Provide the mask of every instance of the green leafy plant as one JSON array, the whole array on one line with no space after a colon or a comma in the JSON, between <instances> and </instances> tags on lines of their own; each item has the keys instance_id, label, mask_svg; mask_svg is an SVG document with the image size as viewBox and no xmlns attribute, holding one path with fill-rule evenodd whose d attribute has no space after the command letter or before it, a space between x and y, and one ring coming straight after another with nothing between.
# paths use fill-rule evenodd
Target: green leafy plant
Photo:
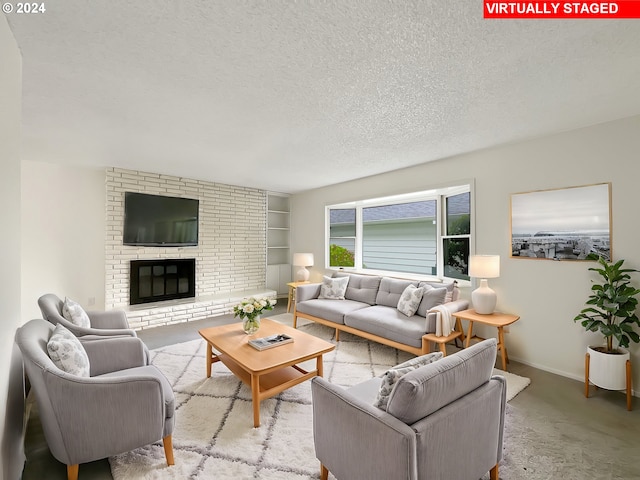
<instances>
[{"instance_id":1,"label":"green leafy plant","mask_svg":"<svg viewBox=\"0 0 640 480\"><path fill-rule=\"evenodd\" d=\"M330 266L354 267L355 261L354 254L345 248L332 243L330 246Z\"/></svg>"},{"instance_id":2,"label":"green leafy plant","mask_svg":"<svg viewBox=\"0 0 640 480\"><path fill-rule=\"evenodd\" d=\"M640 335L633 329L640 326L640 320L636 313L638 302L637 296L640 290L630 284L631 278L630 273L638 272L638 270L623 267L624 259L614 263L609 263L602 257L592 254L586 259L597 260L600 266L588 269L600 275L602 282L593 284L591 288L592 293L586 303L586 307L574 319L574 323L579 321L586 330L595 332L599 331L606 339L606 348L605 353L614 353L613 338L615 337L620 347L628 347L631 340L634 344L640 342Z\"/></svg>"}]
</instances>

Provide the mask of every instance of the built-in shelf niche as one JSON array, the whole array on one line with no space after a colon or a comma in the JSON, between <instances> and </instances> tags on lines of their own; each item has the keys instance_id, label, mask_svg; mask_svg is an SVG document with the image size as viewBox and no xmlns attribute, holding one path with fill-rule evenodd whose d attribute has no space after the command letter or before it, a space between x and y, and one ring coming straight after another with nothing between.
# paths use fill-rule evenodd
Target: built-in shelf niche
<instances>
[{"instance_id":1,"label":"built-in shelf niche","mask_svg":"<svg viewBox=\"0 0 640 480\"><path fill-rule=\"evenodd\" d=\"M288 295L288 290L287 283L291 281L290 223L290 204L288 195L275 193L267 193L267 272L266 287L277 291L279 296L283 296Z\"/></svg>"}]
</instances>

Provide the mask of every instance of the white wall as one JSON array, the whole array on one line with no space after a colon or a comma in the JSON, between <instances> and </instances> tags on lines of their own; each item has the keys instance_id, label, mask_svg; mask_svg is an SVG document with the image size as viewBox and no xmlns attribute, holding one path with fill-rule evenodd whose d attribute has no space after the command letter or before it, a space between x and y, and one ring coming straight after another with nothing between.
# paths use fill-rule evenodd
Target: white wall
<instances>
[{"instance_id":1,"label":"white wall","mask_svg":"<svg viewBox=\"0 0 640 480\"><path fill-rule=\"evenodd\" d=\"M0 473L5 480L19 478L24 460L24 452L22 444L22 413L24 406L21 359L13 356L15 331L21 324L20 293L20 182L21 84L22 70L20 54L4 15L0 15L0 57L1 61L0 76L0 163L2 170L0 177L0 232L0 263L3 272L0 291L0 366L0 414L1 452Z\"/></svg>"},{"instance_id":2,"label":"white wall","mask_svg":"<svg viewBox=\"0 0 640 480\"><path fill-rule=\"evenodd\" d=\"M54 293L62 297L67 296L74 299L88 309L103 310L105 303L105 172L101 169L80 168L23 160L22 167L22 309L23 319L42 318L36 300L45 293ZM91 306L90 298L95 299L95 304Z\"/></svg>"},{"instance_id":3,"label":"white wall","mask_svg":"<svg viewBox=\"0 0 640 480\"><path fill-rule=\"evenodd\" d=\"M577 379L583 379L585 347L601 337L588 333L572 320L581 309L589 293L593 274L587 270L591 262L564 262L509 258L510 248L509 201L512 193L606 182L612 182L613 234L612 252L614 259L626 258L626 265L640 270L640 251L638 219L638 182L640 178L640 163L637 159L640 148L640 116L546 137L471 153L444 160L311 191L292 196L292 251L310 251L319 259L324 259L324 205L345 201L421 190L446 182L475 178L476 236L476 252L501 255L501 278L489 280L498 295L498 310L520 314L521 320L512 326L506 340L511 358L546 370ZM634 344L631 349L634 368L634 385L640 385L640 348ZM312 280L319 280L323 272L321 260L312 270ZM640 286L640 275L636 275L635 284Z\"/></svg>"}]
</instances>

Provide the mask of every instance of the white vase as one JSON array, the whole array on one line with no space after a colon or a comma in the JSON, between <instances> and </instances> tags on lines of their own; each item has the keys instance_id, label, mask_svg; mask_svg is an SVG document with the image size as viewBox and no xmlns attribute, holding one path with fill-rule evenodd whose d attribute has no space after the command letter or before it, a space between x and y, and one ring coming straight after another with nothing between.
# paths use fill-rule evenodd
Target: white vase
<instances>
[{"instance_id":1,"label":"white vase","mask_svg":"<svg viewBox=\"0 0 640 480\"><path fill-rule=\"evenodd\" d=\"M627 386L626 381L626 363L630 356L629 352L621 348L617 348L620 353L615 354L609 353L604 353L595 349L599 347L586 347L589 354L589 382L607 390L626 390Z\"/></svg>"},{"instance_id":2,"label":"white vase","mask_svg":"<svg viewBox=\"0 0 640 480\"><path fill-rule=\"evenodd\" d=\"M244 332L249 335L253 334L258 331L258 330L260 326L260 317L259 315L251 319L247 318L243 319L243 320L242 324Z\"/></svg>"}]
</instances>

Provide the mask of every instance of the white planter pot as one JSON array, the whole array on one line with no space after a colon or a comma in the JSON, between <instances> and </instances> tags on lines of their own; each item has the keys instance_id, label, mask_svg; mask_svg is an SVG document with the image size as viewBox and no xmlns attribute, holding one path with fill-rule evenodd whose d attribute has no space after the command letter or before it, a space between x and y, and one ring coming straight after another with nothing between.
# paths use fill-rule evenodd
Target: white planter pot
<instances>
[{"instance_id":1,"label":"white planter pot","mask_svg":"<svg viewBox=\"0 0 640 480\"><path fill-rule=\"evenodd\" d=\"M626 390L627 386L626 379L626 363L630 358L629 352L621 348L618 348L619 354L607 354L594 349L595 347L586 347L589 354L589 382L607 390Z\"/></svg>"}]
</instances>

